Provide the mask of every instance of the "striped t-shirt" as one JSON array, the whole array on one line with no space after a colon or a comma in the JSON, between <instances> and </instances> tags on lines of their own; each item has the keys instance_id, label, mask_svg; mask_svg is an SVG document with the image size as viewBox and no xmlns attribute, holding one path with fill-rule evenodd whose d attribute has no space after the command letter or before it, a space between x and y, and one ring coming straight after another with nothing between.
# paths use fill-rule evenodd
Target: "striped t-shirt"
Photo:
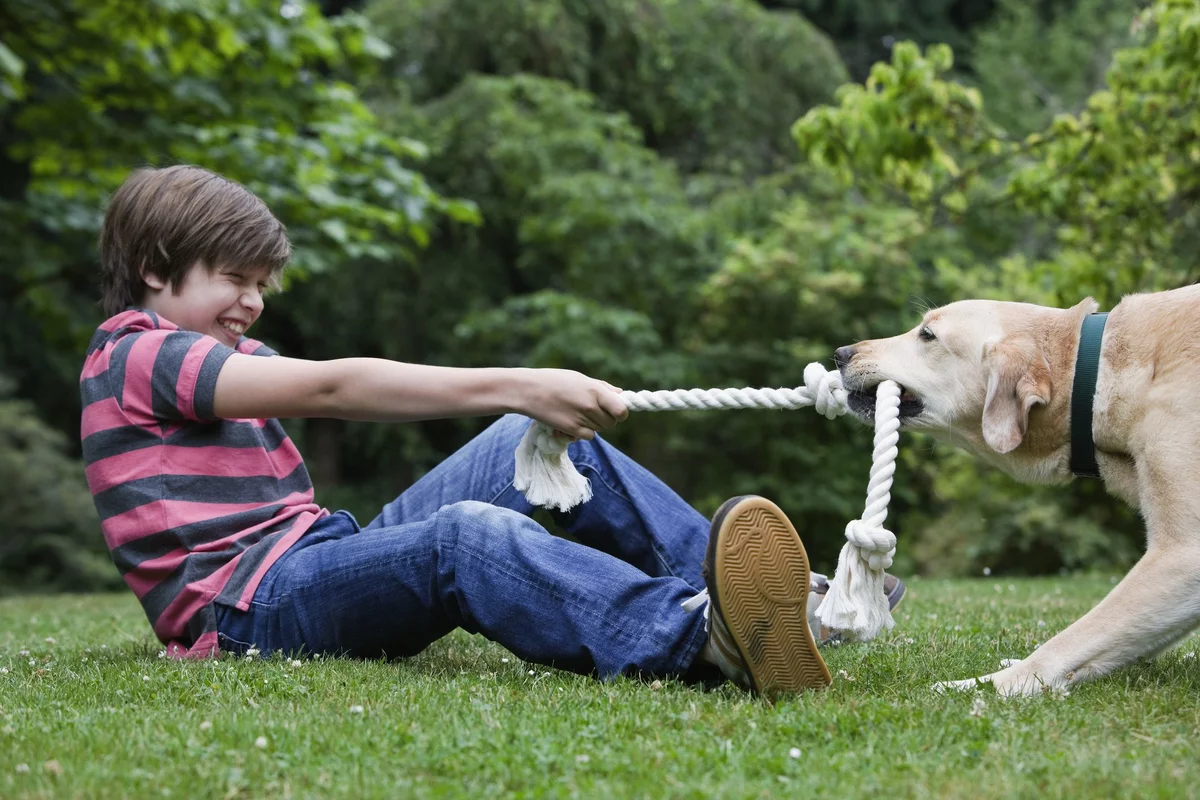
<instances>
[{"instance_id":1,"label":"striped t-shirt","mask_svg":"<svg viewBox=\"0 0 1200 800\"><path fill-rule=\"evenodd\" d=\"M90 343L81 376L82 415L81 436L87 477L112 559L140 601L156 635L176 657L213 655L217 650L215 601L246 610L265 571L318 519L330 513L313 503L313 486L300 454L277 419L215 419L212 404L218 372L234 350L208 335L183 330L152 312L131 308L103 322ZM274 356L274 350L242 336L236 352L259 356Z\"/></svg>"}]
</instances>

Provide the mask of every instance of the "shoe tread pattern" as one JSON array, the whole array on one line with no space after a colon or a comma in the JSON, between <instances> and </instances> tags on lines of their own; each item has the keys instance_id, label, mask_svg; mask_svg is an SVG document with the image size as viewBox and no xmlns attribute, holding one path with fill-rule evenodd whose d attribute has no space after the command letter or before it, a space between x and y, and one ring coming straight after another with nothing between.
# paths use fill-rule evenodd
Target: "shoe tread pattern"
<instances>
[{"instance_id":1,"label":"shoe tread pattern","mask_svg":"<svg viewBox=\"0 0 1200 800\"><path fill-rule=\"evenodd\" d=\"M779 508L763 498L750 498L733 508L721 524L715 568L723 616L745 659L756 689L766 696L826 687L832 680L808 628L806 610L811 571L802 542Z\"/></svg>"}]
</instances>

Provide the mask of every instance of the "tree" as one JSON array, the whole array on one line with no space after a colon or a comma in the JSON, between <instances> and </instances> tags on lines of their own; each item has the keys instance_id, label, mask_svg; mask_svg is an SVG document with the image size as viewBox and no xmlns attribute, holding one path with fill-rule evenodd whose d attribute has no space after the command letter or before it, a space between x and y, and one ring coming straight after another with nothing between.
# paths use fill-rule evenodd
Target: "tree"
<instances>
[{"instance_id":1,"label":"tree","mask_svg":"<svg viewBox=\"0 0 1200 800\"><path fill-rule=\"evenodd\" d=\"M396 48L392 68L418 104L447 95L471 73L506 76L523 73L561 80L596 96L603 109L624 112L642 132L646 146L677 163L685 174L699 170L760 176L791 161L791 146L785 131L794 119L817 102L825 102L848 76L832 43L798 13L767 11L750 0L496 0L376 0L366 10L380 35Z\"/></svg>"},{"instance_id":2,"label":"tree","mask_svg":"<svg viewBox=\"0 0 1200 800\"><path fill-rule=\"evenodd\" d=\"M194 162L246 183L283 219L297 248L294 263L300 273L325 269L347 258L401 259L426 241L429 223L444 213L470 218L471 206L442 199L410 165L425 154L421 143L382 132L350 83L390 51L368 32L364 18L351 12L327 21L312 5L261 0L205 0L193 3L62 0L10 0L0 10L3 39L0 48L0 241L0 361L47 418L66 430L78 413L75 386L81 350L98 320L94 245L107 196L135 166Z\"/></svg>"},{"instance_id":3,"label":"tree","mask_svg":"<svg viewBox=\"0 0 1200 800\"><path fill-rule=\"evenodd\" d=\"M69 455L68 438L39 421L31 404L11 397L11 383L0 375L0 486L0 515L5 521L5 535L0 538L0 594L24 589L80 591L121 585L119 574L112 566L99 533L99 523L84 477L82 465Z\"/></svg>"}]
</instances>

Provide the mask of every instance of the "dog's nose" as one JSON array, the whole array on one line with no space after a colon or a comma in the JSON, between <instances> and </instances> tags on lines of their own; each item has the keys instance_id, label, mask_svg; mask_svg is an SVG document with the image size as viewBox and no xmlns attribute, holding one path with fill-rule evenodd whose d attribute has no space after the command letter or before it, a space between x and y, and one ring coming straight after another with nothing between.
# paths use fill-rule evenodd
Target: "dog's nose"
<instances>
[{"instance_id":1,"label":"dog's nose","mask_svg":"<svg viewBox=\"0 0 1200 800\"><path fill-rule=\"evenodd\" d=\"M858 350L853 346L843 346L835 350L834 357L835 366L840 369L847 366Z\"/></svg>"}]
</instances>

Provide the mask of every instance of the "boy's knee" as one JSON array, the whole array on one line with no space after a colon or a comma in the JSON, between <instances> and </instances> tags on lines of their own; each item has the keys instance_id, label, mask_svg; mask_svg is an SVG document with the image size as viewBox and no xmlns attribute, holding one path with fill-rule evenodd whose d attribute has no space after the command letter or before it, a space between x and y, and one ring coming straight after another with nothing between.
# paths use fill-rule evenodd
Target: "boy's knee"
<instances>
[{"instance_id":1,"label":"boy's knee","mask_svg":"<svg viewBox=\"0 0 1200 800\"><path fill-rule=\"evenodd\" d=\"M437 512L439 538L443 543L454 544L464 538L495 536L535 524L526 516L510 509L478 501L460 501L443 507Z\"/></svg>"}]
</instances>

